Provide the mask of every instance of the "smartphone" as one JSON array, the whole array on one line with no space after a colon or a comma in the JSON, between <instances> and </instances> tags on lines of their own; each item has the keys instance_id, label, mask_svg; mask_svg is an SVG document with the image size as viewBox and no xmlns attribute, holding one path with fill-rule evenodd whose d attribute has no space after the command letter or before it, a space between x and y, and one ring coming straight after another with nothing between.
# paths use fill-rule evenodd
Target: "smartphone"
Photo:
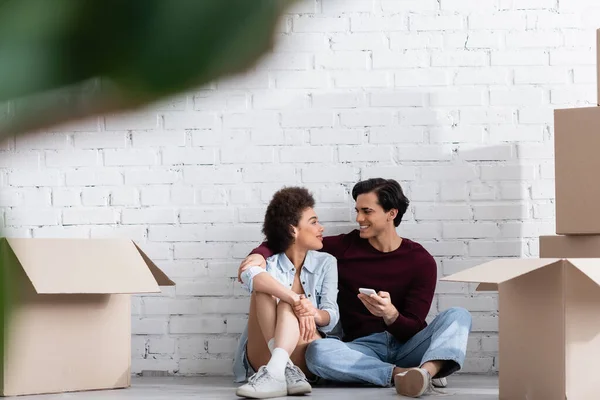
<instances>
[{"instance_id":1,"label":"smartphone","mask_svg":"<svg viewBox=\"0 0 600 400\"><path fill-rule=\"evenodd\" d=\"M368 296L372 294L376 294L376 291L372 289L368 288L359 288L359 292Z\"/></svg>"}]
</instances>

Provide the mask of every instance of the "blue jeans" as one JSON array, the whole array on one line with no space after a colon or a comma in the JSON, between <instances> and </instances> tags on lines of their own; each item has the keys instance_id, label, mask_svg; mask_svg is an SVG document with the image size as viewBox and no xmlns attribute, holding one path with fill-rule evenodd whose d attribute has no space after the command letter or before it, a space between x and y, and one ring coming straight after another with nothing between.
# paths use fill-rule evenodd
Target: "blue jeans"
<instances>
[{"instance_id":1,"label":"blue jeans","mask_svg":"<svg viewBox=\"0 0 600 400\"><path fill-rule=\"evenodd\" d=\"M428 326L404 343L398 341L386 331L359 338L351 342L345 342L332 338L316 340L309 345L306 352L306 360L308 369L320 378L340 382L371 384L384 387L391 386L393 370L396 366L405 368L418 367L428 361L441 360L447 361L436 377L440 378L451 374L461 369L465 359L468 336L471 329L471 315L467 310L455 307L440 313Z\"/></svg>"}]
</instances>

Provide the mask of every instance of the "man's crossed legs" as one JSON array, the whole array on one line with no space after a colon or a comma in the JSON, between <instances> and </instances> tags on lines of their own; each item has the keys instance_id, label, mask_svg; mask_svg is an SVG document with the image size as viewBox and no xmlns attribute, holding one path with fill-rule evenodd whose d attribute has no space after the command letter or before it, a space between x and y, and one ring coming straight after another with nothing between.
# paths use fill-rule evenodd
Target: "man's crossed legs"
<instances>
[{"instance_id":1,"label":"man's crossed legs","mask_svg":"<svg viewBox=\"0 0 600 400\"><path fill-rule=\"evenodd\" d=\"M376 333L347 343L332 338L322 339L311 343L306 352L307 369L323 379L341 382L371 384L388 388L395 381L398 393L416 398L431 388L431 377L427 371L419 368L430 361L443 361L441 368L434 378L443 378L461 369L465 358L468 336L471 329L471 315L463 308L450 308L440 314L424 329L404 343L400 343L388 332ZM395 367L410 368L417 368L393 377Z\"/></svg>"}]
</instances>

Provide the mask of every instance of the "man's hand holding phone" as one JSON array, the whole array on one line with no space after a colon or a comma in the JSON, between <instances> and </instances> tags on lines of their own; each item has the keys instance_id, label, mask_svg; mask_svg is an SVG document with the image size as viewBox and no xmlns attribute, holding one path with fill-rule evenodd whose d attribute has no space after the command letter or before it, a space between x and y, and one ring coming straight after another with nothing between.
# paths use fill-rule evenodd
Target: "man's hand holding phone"
<instances>
[{"instance_id":1,"label":"man's hand holding phone","mask_svg":"<svg viewBox=\"0 0 600 400\"><path fill-rule=\"evenodd\" d=\"M381 291L375 294L375 290L366 288L359 288L359 292L358 297L372 315L383 318L386 325L390 325L397 319L399 312L392 303L389 292Z\"/></svg>"}]
</instances>

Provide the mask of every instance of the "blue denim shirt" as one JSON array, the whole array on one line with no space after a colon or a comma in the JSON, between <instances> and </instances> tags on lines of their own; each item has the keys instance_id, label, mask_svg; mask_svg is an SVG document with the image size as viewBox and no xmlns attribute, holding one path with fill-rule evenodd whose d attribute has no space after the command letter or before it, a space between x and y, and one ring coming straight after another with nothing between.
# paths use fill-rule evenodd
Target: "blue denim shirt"
<instances>
[{"instance_id":1,"label":"blue denim shirt","mask_svg":"<svg viewBox=\"0 0 600 400\"><path fill-rule=\"evenodd\" d=\"M318 327L321 332L330 333L339 321L339 309L337 303L338 283L337 260L328 253L313 251L308 251L300 275L300 282L307 298L311 301L315 308L329 312L330 320L326 326ZM285 286L291 288L295 277L296 270L293 264L283 252L269 257L266 261L266 271ZM236 382L242 382L246 380L248 370L245 359L246 347L248 336L247 324L240 338L234 361L233 370ZM246 288L252 293L253 282L251 278Z\"/></svg>"}]
</instances>

